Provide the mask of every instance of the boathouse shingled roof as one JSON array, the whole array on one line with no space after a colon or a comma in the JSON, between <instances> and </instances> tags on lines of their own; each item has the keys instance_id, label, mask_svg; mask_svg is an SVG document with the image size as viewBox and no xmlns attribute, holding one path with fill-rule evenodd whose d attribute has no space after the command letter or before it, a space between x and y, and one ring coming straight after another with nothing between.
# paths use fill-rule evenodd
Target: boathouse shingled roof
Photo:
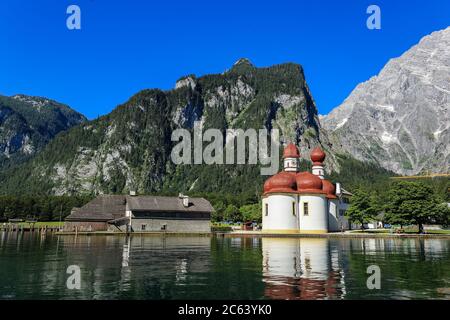
<instances>
[{"instance_id":1,"label":"boathouse shingled roof","mask_svg":"<svg viewBox=\"0 0 450 320\"><path fill-rule=\"evenodd\" d=\"M66 217L66 221L109 221L119 219L125 216L126 207L127 203L129 210L134 211L161 212L185 212L210 213L214 211L210 203L204 198L189 198L189 206L184 208L182 199L175 197L153 196L135 196L113 195L100 195L82 207L73 209L70 215Z\"/></svg>"},{"instance_id":2,"label":"boathouse shingled roof","mask_svg":"<svg viewBox=\"0 0 450 320\"><path fill-rule=\"evenodd\" d=\"M131 211L155 211L162 212L160 211L181 212L202 212L209 213L215 211L207 199L201 198L189 198L189 206L187 207L183 206L183 200L177 197L151 196L126 196L128 207Z\"/></svg>"},{"instance_id":3,"label":"boathouse shingled roof","mask_svg":"<svg viewBox=\"0 0 450 320\"><path fill-rule=\"evenodd\" d=\"M115 219L125 215L126 197L122 195L101 195L80 208L74 208L71 213L66 219L68 221L107 221Z\"/></svg>"}]
</instances>

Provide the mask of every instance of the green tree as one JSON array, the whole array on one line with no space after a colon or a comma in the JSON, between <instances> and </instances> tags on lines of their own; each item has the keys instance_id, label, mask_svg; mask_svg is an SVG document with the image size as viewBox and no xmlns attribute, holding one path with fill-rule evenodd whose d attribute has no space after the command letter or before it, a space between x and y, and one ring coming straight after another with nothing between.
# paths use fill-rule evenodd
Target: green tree
<instances>
[{"instance_id":1,"label":"green tree","mask_svg":"<svg viewBox=\"0 0 450 320\"><path fill-rule=\"evenodd\" d=\"M351 202L350 206L346 212L346 216L353 222L357 222L357 223L361 224L361 229L364 229L364 223L367 223L373 220L377 213L377 208L373 198L370 194L362 189L357 189L354 193Z\"/></svg>"},{"instance_id":2,"label":"green tree","mask_svg":"<svg viewBox=\"0 0 450 320\"><path fill-rule=\"evenodd\" d=\"M221 221L223 221L225 213L226 208L225 204L221 201L218 201L213 205L214 209L214 211L211 216L212 221L216 222Z\"/></svg>"},{"instance_id":3,"label":"green tree","mask_svg":"<svg viewBox=\"0 0 450 320\"><path fill-rule=\"evenodd\" d=\"M244 221L251 221L262 222L262 219L261 204L259 203L255 204L245 205L239 208L239 210L241 214Z\"/></svg>"},{"instance_id":4,"label":"green tree","mask_svg":"<svg viewBox=\"0 0 450 320\"><path fill-rule=\"evenodd\" d=\"M225 211L224 216L225 219L234 221L235 222L243 219L240 213L238 208L234 205L228 205Z\"/></svg>"},{"instance_id":5,"label":"green tree","mask_svg":"<svg viewBox=\"0 0 450 320\"><path fill-rule=\"evenodd\" d=\"M392 185L388 193L388 199L385 207L386 215L386 220L390 223L403 225L408 224L413 224L418 225L419 233L424 233L423 225L429 223L434 223L447 224L449 219L450 211L447 206L437 197L430 186L420 182L401 181Z\"/></svg>"},{"instance_id":6,"label":"green tree","mask_svg":"<svg viewBox=\"0 0 450 320\"><path fill-rule=\"evenodd\" d=\"M19 196L0 196L0 220L7 220L13 218L18 218L25 219L29 217L35 217L42 221L63 220L70 212L73 207L81 207L92 199L90 196Z\"/></svg>"}]
</instances>

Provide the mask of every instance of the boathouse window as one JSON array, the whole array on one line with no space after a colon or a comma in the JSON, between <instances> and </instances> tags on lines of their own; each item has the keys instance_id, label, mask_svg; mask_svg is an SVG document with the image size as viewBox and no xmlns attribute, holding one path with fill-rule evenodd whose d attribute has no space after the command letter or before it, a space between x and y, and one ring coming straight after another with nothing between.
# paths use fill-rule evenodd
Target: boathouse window
<instances>
[{"instance_id":1,"label":"boathouse window","mask_svg":"<svg viewBox=\"0 0 450 320\"><path fill-rule=\"evenodd\" d=\"M304 216L308 216L309 214L309 209L308 202L304 202L303 205L303 210Z\"/></svg>"},{"instance_id":2,"label":"boathouse window","mask_svg":"<svg viewBox=\"0 0 450 320\"><path fill-rule=\"evenodd\" d=\"M142 224L141 227L141 231L145 231L146 229L146 224Z\"/></svg>"},{"instance_id":3,"label":"boathouse window","mask_svg":"<svg viewBox=\"0 0 450 320\"><path fill-rule=\"evenodd\" d=\"M266 202L265 207L265 216L268 216L268 205Z\"/></svg>"},{"instance_id":4,"label":"boathouse window","mask_svg":"<svg viewBox=\"0 0 450 320\"><path fill-rule=\"evenodd\" d=\"M295 202L292 202L292 213L295 217L296 214L295 209Z\"/></svg>"}]
</instances>

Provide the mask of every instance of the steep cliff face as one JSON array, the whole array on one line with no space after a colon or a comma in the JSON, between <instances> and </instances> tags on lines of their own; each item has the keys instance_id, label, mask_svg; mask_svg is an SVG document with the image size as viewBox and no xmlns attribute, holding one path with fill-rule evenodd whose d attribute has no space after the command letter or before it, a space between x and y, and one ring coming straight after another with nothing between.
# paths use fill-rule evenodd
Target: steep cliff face
<instances>
[{"instance_id":1,"label":"steep cliff face","mask_svg":"<svg viewBox=\"0 0 450 320\"><path fill-rule=\"evenodd\" d=\"M321 120L324 127L328 130L338 153L340 149L363 161L372 161L383 167L400 174L410 175L429 171L434 172L449 173L450 167L450 27L425 37L417 44L398 58L390 60L378 75L363 83L359 84L344 102Z\"/></svg>"},{"instance_id":2,"label":"steep cliff face","mask_svg":"<svg viewBox=\"0 0 450 320\"><path fill-rule=\"evenodd\" d=\"M125 192L132 189L142 192L209 191L226 190L236 192L253 190L259 194L260 185L266 177L260 176L259 166L225 165L174 165L169 157L174 143L170 140L173 129L182 128L192 130L195 121L202 121L204 129L215 128L224 130L230 128L280 129L283 142L293 141L298 144L306 159L312 146L320 145L327 151L330 147L328 140L320 126L316 107L305 80L301 66L289 63L259 69L246 59L240 59L228 70L221 74L206 75L201 77L190 75L177 80L174 90L164 91L155 89L141 91L124 104L119 106L109 114L93 121L86 122L58 136L34 159L10 175L1 192L21 190L59 194ZM334 156L330 156L328 160L329 168L336 167Z\"/></svg>"},{"instance_id":3,"label":"steep cliff face","mask_svg":"<svg viewBox=\"0 0 450 320\"><path fill-rule=\"evenodd\" d=\"M44 98L21 95L17 95L10 97L0 96L0 171L4 170L12 166L19 164L33 156L38 152L53 138L59 133L68 129L87 120L84 116L71 109L67 106L51 100Z\"/></svg>"}]
</instances>

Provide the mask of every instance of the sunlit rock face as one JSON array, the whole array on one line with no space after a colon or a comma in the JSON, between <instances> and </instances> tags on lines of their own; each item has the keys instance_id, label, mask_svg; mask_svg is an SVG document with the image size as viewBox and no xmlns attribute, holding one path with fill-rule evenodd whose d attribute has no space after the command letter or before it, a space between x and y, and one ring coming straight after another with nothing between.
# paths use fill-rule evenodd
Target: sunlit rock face
<instances>
[{"instance_id":1,"label":"sunlit rock face","mask_svg":"<svg viewBox=\"0 0 450 320\"><path fill-rule=\"evenodd\" d=\"M360 160L373 161L386 168L400 174L414 174L426 172L449 172L450 166L450 26L447 29L430 34L398 58L390 60L378 75L358 85L346 100L329 114L321 119L322 124L331 134L335 141L334 148L347 152Z\"/></svg>"}]
</instances>

